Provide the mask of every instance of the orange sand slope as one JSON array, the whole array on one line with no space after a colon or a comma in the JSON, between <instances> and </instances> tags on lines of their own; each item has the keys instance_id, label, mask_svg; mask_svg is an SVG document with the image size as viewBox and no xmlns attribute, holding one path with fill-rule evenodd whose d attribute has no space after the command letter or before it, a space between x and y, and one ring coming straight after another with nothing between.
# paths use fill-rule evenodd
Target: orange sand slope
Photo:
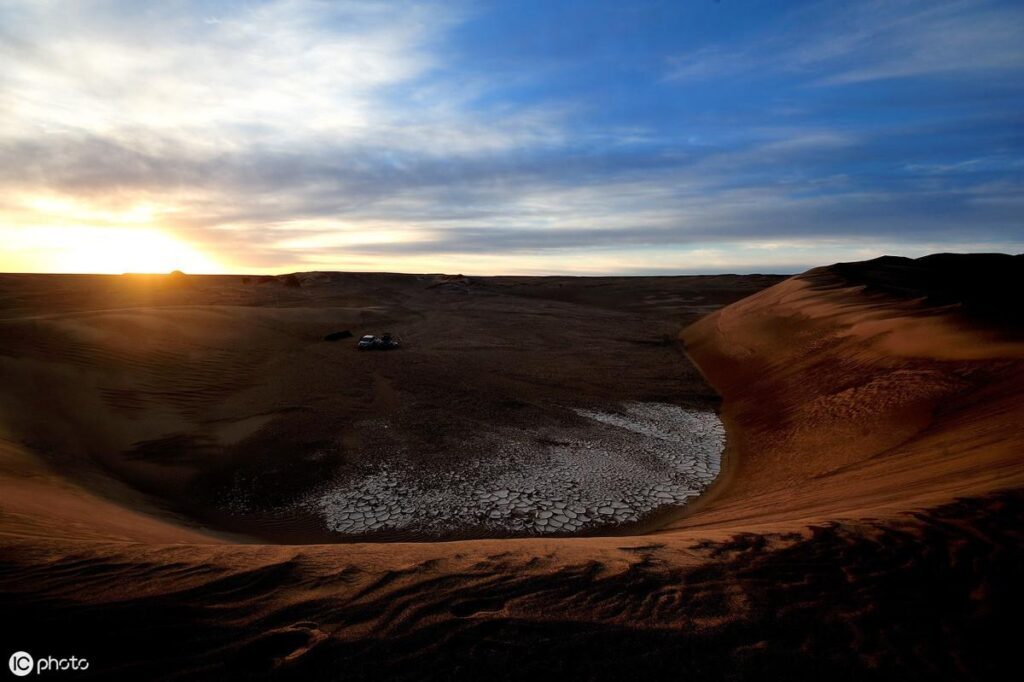
<instances>
[{"instance_id":1,"label":"orange sand slope","mask_svg":"<svg viewBox=\"0 0 1024 682\"><path fill-rule=\"evenodd\" d=\"M965 320L956 308L936 309L911 300L865 294L862 287L837 287L827 271L820 271L782 283L702 319L683 333L689 353L724 398L723 415L730 436L728 480L677 528L684 529L780 529L830 519L879 517L940 504L958 497L983 494L1024 485L1024 402L1024 341Z\"/></svg>"},{"instance_id":2,"label":"orange sand slope","mask_svg":"<svg viewBox=\"0 0 1024 682\"><path fill-rule=\"evenodd\" d=\"M1024 395L1024 344L1014 327L969 314L969 306L860 285L839 269L820 269L774 286L706 317L683 331L687 351L721 396L729 441L723 476L682 516L650 536L302 546L235 545L133 508L130 493L99 496L44 467L34 453L7 440L0 449L0 595L6 610L24 615L15 649L55 643L95 661L97 674L172 679L483 679L562 678L815 679L840 673L855 679L932 678L989 679L1009 662L1011 633L1001 623L1024 605L1015 577L1024 566Z\"/></svg>"}]
</instances>

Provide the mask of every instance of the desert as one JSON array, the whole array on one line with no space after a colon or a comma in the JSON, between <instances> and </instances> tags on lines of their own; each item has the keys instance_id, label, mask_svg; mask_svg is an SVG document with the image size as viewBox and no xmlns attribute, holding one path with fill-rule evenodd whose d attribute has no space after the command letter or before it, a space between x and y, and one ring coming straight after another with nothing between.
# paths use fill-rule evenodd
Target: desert
<instances>
[{"instance_id":1,"label":"desert","mask_svg":"<svg viewBox=\"0 0 1024 682\"><path fill-rule=\"evenodd\" d=\"M1 278L3 351L2 586L5 609L20 613L18 641L65 643L108 675L141 678L356 679L517 679L554 674L601 680L639 672L661 679L682 666L696 679L775 674L804 679L841 665L859 680L922 672L985 680L1008 662L1010 632L1000 627L1020 604L1021 389L1024 355L1011 294L1022 275L1020 256L939 255L916 260L895 258L819 268L795 277L515 278L298 273L299 287L227 277L5 275ZM361 353L353 343L365 328L399 333L403 346L387 353ZM336 328L358 332L338 345L322 339ZM362 505L375 522L354 521Z\"/></svg>"}]
</instances>

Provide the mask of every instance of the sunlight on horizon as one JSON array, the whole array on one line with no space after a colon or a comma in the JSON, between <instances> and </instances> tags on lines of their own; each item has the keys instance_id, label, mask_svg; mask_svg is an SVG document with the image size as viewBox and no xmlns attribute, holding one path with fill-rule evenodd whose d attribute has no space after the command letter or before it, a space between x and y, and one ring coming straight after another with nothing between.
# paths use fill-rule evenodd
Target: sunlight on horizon
<instances>
[{"instance_id":1,"label":"sunlight on horizon","mask_svg":"<svg viewBox=\"0 0 1024 682\"><path fill-rule=\"evenodd\" d=\"M18 272L44 272L78 274L164 273L180 270L190 273L219 273L225 270L223 264L189 244L157 228L96 227L92 226L45 226L10 230L0 228L6 248L0 259L0 270Z\"/></svg>"},{"instance_id":2,"label":"sunlight on horizon","mask_svg":"<svg viewBox=\"0 0 1024 682\"><path fill-rule=\"evenodd\" d=\"M164 273L176 270L197 273L214 273L224 271L225 265L221 260L177 235L160 221L163 215L173 213L173 207L140 200L98 202L81 200L53 193L34 193L18 197L0 215L0 233L5 247L0 256L0 270L27 272L118 274L127 272L146 273Z\"/></svg>"}]
</instances>

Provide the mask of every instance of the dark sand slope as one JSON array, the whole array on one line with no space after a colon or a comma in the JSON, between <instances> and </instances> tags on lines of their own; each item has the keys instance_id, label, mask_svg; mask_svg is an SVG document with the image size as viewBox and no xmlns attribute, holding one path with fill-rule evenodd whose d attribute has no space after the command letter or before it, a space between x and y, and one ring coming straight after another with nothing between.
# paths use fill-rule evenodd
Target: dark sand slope
<instances>
[{"instance_id":1,"label":"dark sand slope","mask_svg":"<svg viewBox=\"0 0 1024 682\"><path fill-rule=\"evenodd\" d=\"M1024 573L1024 346L1012 321L989 309L979 318L969 300L957 308L956 290L927 298L929 262L897 261L819 269L774 286L705 318L684 332L688 351L721 395L730 440L725 473L713 489L668 527L644 536L296 546L236 544L186 528L128 478L63 472L52 454L32 451L9 434L0 452L0 587L4 618L18 627L9 648L90 658L98 677L137 679L546 679L556 674L565 679L999 679L1014 659L1015 622L1024 606L1018 578ZM523 293L552 305L595 306L593 291L545 283ZM645 299L620 281L618 314L650 316L629 303ZM616 386L608 378L591 378L582 390L598 401ZM1021 266L1011 260L997 265L1010 281L1020 281ZM974 260L942 264L970 273ZM540 389L561 398L556 381ZM167 419L196 420L173 409Z\"/></svg>"}]
</instances>

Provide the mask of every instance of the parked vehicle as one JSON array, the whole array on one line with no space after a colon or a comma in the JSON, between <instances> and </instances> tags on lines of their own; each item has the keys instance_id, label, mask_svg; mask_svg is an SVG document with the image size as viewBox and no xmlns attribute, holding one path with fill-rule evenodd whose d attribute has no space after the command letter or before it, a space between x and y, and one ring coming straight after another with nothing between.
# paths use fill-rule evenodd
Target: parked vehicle
<instances>
[{"instance_id":1,"label":"parked vehicle","mask_svg":"<svg viewBox=\"0 0 1024 682\"><path fill-rule=\"evenodd\" d=\"M388 332L380 336L364 335L357 344L357 348L361 350L385 350L397 348L400 342Z\"/></svg>"}]
</instances>

